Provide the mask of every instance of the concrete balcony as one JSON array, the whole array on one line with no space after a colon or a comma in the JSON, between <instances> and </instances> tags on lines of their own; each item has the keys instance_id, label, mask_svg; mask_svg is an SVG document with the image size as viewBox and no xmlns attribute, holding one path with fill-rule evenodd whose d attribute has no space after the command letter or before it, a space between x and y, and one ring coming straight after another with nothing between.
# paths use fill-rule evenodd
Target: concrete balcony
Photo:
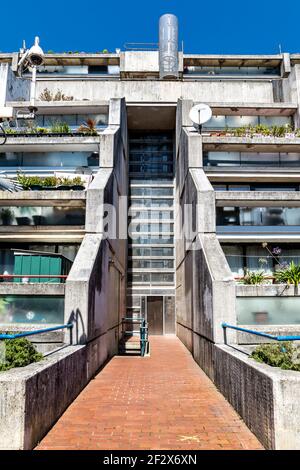
<instances>
[{"instance_id":1,"label":"concrete balcony","mask_svg":"<svg viewBox=\"0 0 300 470\"><path fill-rule=\"evenodd\" d=\"M49 136L41 134L33 135L26 135L28 136L8 135L5 145L1 145L1 152L32 152L37 151L37 145L39 152L48 152L79 151L85 151L94 152L99 151L100 136L78 136L74 135L56 136Z\"/></svg>"},{"instance_id":2,"label":"concrete balcony","mask_svg":"<svg viewBox=\"0 0 300 470\"><path fill-rule=\"evenodd\" d=\"M217 132L212 135L203 135L203 151L218 151L225 150L228 152L232 151L234 152L238 151L265 152L300 152L300 137L279 137L254 135L253 137L247 136L237 137L230 135L224 135L218 136Z\"/></svg>"}]
</instances>

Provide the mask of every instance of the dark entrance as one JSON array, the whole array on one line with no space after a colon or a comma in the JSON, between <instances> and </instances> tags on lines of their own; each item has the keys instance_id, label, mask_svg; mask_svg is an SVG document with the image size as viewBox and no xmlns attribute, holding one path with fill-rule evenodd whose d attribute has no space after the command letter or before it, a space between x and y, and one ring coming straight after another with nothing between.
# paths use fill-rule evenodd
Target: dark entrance
<instances>
[{"instance_id":1,"label":"dark entrance","mask_svg":"<svg viewBox=\"0 0 300 470\"><path fill-rule=\"evenodd\" d=\"M149 296L147 298L147 317L149 332L150 335L163 335L163 297Z\"/></svg>"}]
</instances>

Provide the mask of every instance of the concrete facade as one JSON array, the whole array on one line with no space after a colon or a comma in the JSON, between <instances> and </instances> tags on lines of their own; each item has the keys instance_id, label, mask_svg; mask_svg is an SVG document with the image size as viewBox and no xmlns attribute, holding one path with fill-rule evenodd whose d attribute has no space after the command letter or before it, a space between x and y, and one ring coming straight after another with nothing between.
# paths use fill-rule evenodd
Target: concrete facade
<instances>
[{"instance_id":1,"label":"concrete facade","mask_svg":"<svg viewBox=\"0 0 300 470\"><path fill-rule=\"evenodd\" d=\"M224 345L222 322L237 324L237 297L299 297L293 289L276 285L248 286L237 285L225 248L231 245L257 246L263 242L292 244L296 251L300 245L300 223L298 215L294 216L295 223L281 224L281 232L264 225L261 231L250 221L247 229L240 230L237 219L228 217L226 234L218 232L218 209L223 207L278 208L300 208L299 186L300 136L290 129L282 136L255 134L236 135L228 130L254 124L299 127L300 87L300 57L288 54L261 56L209 56L180 54L178 79L168 80L159 79L158 51L128 51L114 54L46 54L45 67L86 67L86 73L63 74L52 70L37 76L36 98L39 118L45 123L52 116L62 116L69 122L77 122L79 116L107 115L106 124L93 135L80 136L72 135L10 135L1 150L6 159L12 154L26 162L26 155L42 153L69 154L74 163L69 161L61 168L20 166L30 175L46 175L64 172L74 175L87 174L92 177L85 191L0 191L1 206L69 207L85 209L85 226L0 226L0 242L14 248L16 243L80 244L65 284L24 285L4 283L0 285L0 295L64 295L64 323L74 322L73 346L65 353L53 353L53 364L39 376L42 364L3 375L4 422L10 430L20 421L20 433L1 442L5 427L0 428L0 442L3 448L31 448L98 369L118 351L122 317L126 316L129 254L127 243L128 207L130 165L129 158L130 135L171 135L174 152L175 183L174 214L175 250L172 257L139 255L137 273L147 278L146 266L165 261L165 278L176 269L175 290L170 284L168 293L176 299L163 304L171 318L176 315L176 334L193 355L196 361L216 384L267 448L299 447L297 422L288 419L283 407L291 410L299 388L296 373L274 371L243 358ZM28 91L23 81L14 77L19 54L0 55L0 103L25 111L28 106ZM23 423L28 399L39 400L29 382L40 378L49 382L47 420L41 425L39 403L29 414L28 423ZM215 125L204 127L201 135L193 126L188 114L193 105L201 101L211 106ZM138 187L138 176L132 187L137 186L136 202L150 201L148 208L155 211L167 201L162 184L161 203L153 200L154 181L150 177L148 187ZM73 379L54 393L65 395L61 407L55 408L51 383L66 373L68 367ZM147 157L153 162L157 156L146 145L137 152L137 160L130 166L139 165L139 174L147 173ZM272 332L297 331L297 325L253 325L254 329ZM97 166L77 165L76 154L99 155ZM149 286L142 282L135 291L143 296L151 288L153 297L159 296L160 286L149 280ZM255 343L248 335L228 333L228 342L233 345ZM62 332L41 338L41 351L48 340L51 350L63 341ZM59 90L72 100L46 101L41 95L46 89L54 94ZM144 250L155 229L138 229ZM158 173L167 163L167 149L162 149L157 157ZM16 177L19 165L3 166L6 177ZM11 393L18 397L18 405L12 414L8 399ZM108 67L106 72L95 74L91 66ZM288 428L288 441L283 436L283 426ZM21 325L14 324L9 327L20 332ZM162 244L159 238L154 248L159 250ZM32 372L27 386L26 370ZM153 267L153 274L160 274L159 268ZM287 384L290 379L292 384L290 395ZM29 323L22 328L35 328ZM67 332L63 340L69 344ZM164 225L158 217L157 225Z\"/></svg>"}]
</instances>

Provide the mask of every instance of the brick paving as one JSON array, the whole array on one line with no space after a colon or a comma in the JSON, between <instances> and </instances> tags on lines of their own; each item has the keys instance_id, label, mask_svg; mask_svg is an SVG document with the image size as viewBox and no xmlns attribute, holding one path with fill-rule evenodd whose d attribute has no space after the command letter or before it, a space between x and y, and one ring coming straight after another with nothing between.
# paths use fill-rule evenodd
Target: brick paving
<instances>
[{"instance_id":1,"label":"brick paving","mask_svg":"<svg viewBox=\"0 0 300 470\"><path fill-rule=\"evenodd\" d=\"M175 336L151 336L151 357L114 357L88 385L66 411L36 449L43 450L69 449L74 450L92 449L119 450L155 449L171 450L220 449L262 449L261 445L230 405L194 361L188 351Z\"/></svg>"}]
</instances>

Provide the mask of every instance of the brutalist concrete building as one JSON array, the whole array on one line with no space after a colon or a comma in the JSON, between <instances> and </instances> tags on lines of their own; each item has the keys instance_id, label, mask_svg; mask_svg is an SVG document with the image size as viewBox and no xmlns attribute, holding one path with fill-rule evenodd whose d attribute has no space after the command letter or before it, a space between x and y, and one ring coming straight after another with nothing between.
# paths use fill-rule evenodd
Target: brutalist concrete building
<instances>
[{"instance_id":1,"label":"brutalist concrete building","mask_svg":"<svg viewBox=\"0 0 300 470\"><path fill-rule=\"evenodd\" d=\"M30 65L18 77L18 64L24 52L0 54L0 107L13 109L13 118L2 123L7 137L0 147L0 262L1 331L25 331L73 323L71 346L69 330L58 330L31 338L42 352L58 350L48 358L47 367L41 363L32 367L29 373L10 372L0 376L0 387L4 404L0 428L0 447L5 448L31 448L107 359L126 350L128 345L122 341L122 318L133 323L125 328L135 330L134 320L146 319L150 335L176 334L266 447L271 448L300 448L299 413L296 402L300 393L300 380L295 372L278 371L250 360L245 352L262 339L244 332L228 329L226 346L222 323L276 335L295 335L300 333L300 301L298 291L293 285L274 283L274 273L283 263L300 262L300 54L252 55L222 55L188 54L178 50L176 18L168 16L162 19L158 50L127 50L114 53L45 53L43 64L36 66L36 84L32 87ZM213 116L198 129L190 118L190 110L199 103L209 105ZM241 279L254 272L264 273L265 281L256 285L241 283ZM44 394L34 393L33 379L38 375L48 389ZM26 408L26 418L16 432L15 424ZM67 370L69 379L60 383L58 376ZM15 397L13 409L8 399L13 390ZM44 421L37 425L41 408ZM56 395L63 397L58 406Z\"/></svg>"}]
</instances>

